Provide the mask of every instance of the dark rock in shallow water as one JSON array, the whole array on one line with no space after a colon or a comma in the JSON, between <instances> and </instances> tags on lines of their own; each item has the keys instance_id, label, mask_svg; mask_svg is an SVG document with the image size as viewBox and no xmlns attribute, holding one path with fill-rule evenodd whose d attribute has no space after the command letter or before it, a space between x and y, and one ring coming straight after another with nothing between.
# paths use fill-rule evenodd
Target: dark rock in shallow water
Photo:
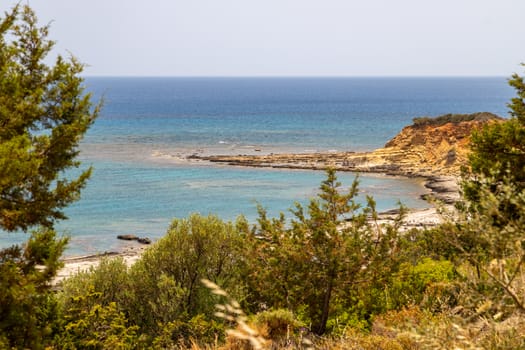
<instances>
[{"instance_id":1,"label":"dark rock in shallow water","mask_svg":"<svg viewBox=\"0 0 525 350\"><path fill-rule=\"evenodd\" d=\"M140 243L145 244L151 244L151 239L150 239L146 237L147 238L138 238L138 240L136 240Z\"/></svg>"},{"instance_id":2,"label":"dark rock in shallow water","mask_svg":"<svg viewBox=\"0 0 525 350\"><path fill-rule=\"evenodd\" d=\"M125 235L119 235L118 234L117 239L126 240L139 240L139 237L135 235L131 234L127 234Z\"/></svg>"}]
</instances>

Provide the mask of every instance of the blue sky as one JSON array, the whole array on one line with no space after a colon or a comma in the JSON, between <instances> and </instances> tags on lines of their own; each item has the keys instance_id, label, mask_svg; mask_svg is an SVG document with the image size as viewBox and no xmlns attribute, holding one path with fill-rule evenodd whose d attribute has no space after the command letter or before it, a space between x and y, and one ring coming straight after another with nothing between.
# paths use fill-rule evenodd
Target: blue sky
<instances>
[{"instance_id":1,"label":"blue sky","mask_svg":"<svg viewBox=\"0 0 525 350\"><path fill-rule=\"evenodd\" d=\"M140 0L94 0L86 1L64 0L26 0L35 10L42 23L52 22L50 38L57 41L56 51L62 53L70 52L88 64L85 75L120 76L508 76L513 72L523 72L518 63L525 61L525 0L360 0ZM18 1L4 0L0 8L5 11Z\"/></svg>"}]
</instances>

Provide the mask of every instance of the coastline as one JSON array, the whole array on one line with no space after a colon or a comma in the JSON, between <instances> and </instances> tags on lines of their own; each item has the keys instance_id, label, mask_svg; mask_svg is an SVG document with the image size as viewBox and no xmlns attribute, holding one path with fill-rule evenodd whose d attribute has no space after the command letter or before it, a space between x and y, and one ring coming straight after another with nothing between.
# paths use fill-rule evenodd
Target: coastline
<instances>
[{"instance_id":1,"label":"coastline","mask_svg":"<svg viewBox=\"0 0 525 350\"><path fill-rule=\"evenodd\" d=\"M179 153L176 158L190 162L204 162L232 167L271 168L279 169L324 171L328 168L332 168L339 172L370 173L395 177L421 178L428 192L420 196L429 203L429 207L424 209L410 209L403 221L402 230L435 226L442 222L442 217L438 211L437 202L449 207L459 199L459 168L465 162L468 149L466 145L471 129L480 125L467 122L459 126L448 123L436 126L410 126L405 128L382 148L367 152L336 152L292 153L267 153L258 148L253 151L259 154L210 155L200 151L182 158ZM64 279L78 272L88 270L96 266L103 258L122 257L128 266L136 262L146 248L137 246L132 243L121 251L88 256L67 258L63 260L66 265L59 272L53 283L57 285ZM398 213L394 210L380 214L378 224L392 222ZM173 158L168 154L161 154L157 152L152 156Z\"/></svg>"},{"instance_id":2,"label":"coastline","mask_svg":"<svg viewBox=\"0 0 525 350\"><path fill-rule=\"evenodd\" d=\"M397 150L393 151L386 149L379 149L371 152L324 152L288 154L288 153L252 155L201 155L193 154L186 157L188 161L206 162L231 166L258 168L267 168L297 170L304 170L323 171L330 167L339 172L368 173L395 177L420 178L424 181L424 185L430 192L422 197L426 200L436 200L449 205L455 203L459 198L459 171L457 166L438 169L431 169L427 167L420 168L404 161L403 155Z\"/></svg>"},{"instance_id":3,"label":"coastline","mask_svg":"<svg viewBox=\"0 0 525 350\"><path fill-rule=\"evenodd\" d=\"M82 272L86 272L93 268L97 267L101 260L106 259L122 258L128 267L132 266L135 262L139 260L144 251L148 250L148 246L137 244L131 244L122 251L114 251L91 255L72 257L68 257L61 260L65 264L58 272L52 283L53 287L58 288L60 284L63 280ZM442 222L442 218L436 207L421 209L409 209L400 230L407 231L414 228L430 228L435 226ZM392 223L398 214L397 210L379 213L378 224L385 224Z\"/></svg>"},{"instance_id":4,"label":"coastline","mask_svg":"<svg viewBox=\"0 0 525 350\"><path fill-rule=\"evenodd\" d=\"M430 192L423 197L428 201L430 207L422 209L409 209L403 221L401 229L405 231L415 228L427 228L436 226L443 220L436 206L432 202L432 198L449 206L459 198L457 181L457 177L451 176L426 176L416 175L425 179L425 186ZM148 249L148 245L144 245L136 242L130 242L120 251L114 251L91 255L71 257L63 258L64 266L58 272L52 283L54 287L58 287L63 280L81 272L85 272L97 267L102 259L122 258L128 267L129 267L139 260L143 252ZM398 213L396 210L379 213L378 223L383 224L392 223ZM407 176L400 174L390 174L375 172L373 173L382 174L386 176ZM326 168L318 164L313 170L325 170ZM293 167L285 167L288 169L307 169L303 167L299 168Z\"/></svg>"},{"instance_id":5,"label":"coastline","mask_svg":"<svg viewBox=\"0 0 525 350\"><path fill-rule=\"evenodd\" d=\"M75 256L63 258L62 261L64 265L58 272L52 282L52 286L56 287L65 279L82 272L86 272L93 268L97 267L101 260L105 259L122 258L128 267L134 264L140 257L147 248L147 246L137 243L131 243L120 251L114 251L97 254L80 256Z\"/></svg>"}]
</instances>

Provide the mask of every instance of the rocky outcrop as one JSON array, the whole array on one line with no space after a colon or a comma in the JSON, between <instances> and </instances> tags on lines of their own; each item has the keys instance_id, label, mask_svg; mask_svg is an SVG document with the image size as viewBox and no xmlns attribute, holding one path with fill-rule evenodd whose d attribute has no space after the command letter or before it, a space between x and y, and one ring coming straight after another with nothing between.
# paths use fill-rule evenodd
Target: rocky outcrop
<instances>
[{"instance_id":1,"label":"rocky outcrop","mask_svg":"<svg viewBox=\"0 0 525 350\"><path fill-rule=\"evenodd\" d=\"M117 239L131 241L137 241L138 243L145 244L151 244L151 239L146 237L139 237L133 234L126 234L124 235L119 235L118 234Z\"/></svg>"},{"instance_id":2,"label":"rocky outcrop","mask_svg":"<svg viewBox=\"0 0 525 350\"><path fill-rule=\"evenodd\" d=\"M406 127L385 145L385 148L377 150L371 153L383 155L386 161L401 165L405 172L425 175L455 175L459 173L461 166L466 164L470 147L470 136L474 129L479 129L483 124L501 121L503 119L491 113L476 113L467 115L446 115L435 118L416 118L413 125Z\"/></svg>"},{"instance_id":3,"label":"rocky outcrop","mask_svg":"<svg viewBox=\"0 0 525 350\"><path fill-rule=\"evenodd\" d=\"M413 125L405 127L399 134L386 143L385 147L369 152L357 153L353 152L291 154L249 155L225 156L194 156L190 158L241 166L310 169L318 170L332 167L339 171L372 172L401 175L430 177L431 176L458 175L461 167L466 163L469 150L470 136L473 130L479 128L485 123L498 122L503 119L491 113L476 113L467 115L446 115L435 118L415 118Z\"/></svg>"}]
</instances>

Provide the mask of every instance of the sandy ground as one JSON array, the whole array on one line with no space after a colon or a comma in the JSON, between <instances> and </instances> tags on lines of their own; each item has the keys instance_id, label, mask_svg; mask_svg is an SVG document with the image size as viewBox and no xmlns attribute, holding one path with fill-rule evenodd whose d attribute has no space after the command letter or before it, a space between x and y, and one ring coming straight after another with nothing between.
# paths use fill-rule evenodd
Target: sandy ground
<instances>
[{"instance_id":1,"label":"sandy ground","mask_svg":"<svg viewBox=\"0 0 525 350\"><path fill-rule=\"evenodd\" d=\"M122 257L128 267L137 261L148 246L133 242L132 242L121 251L119 252L106 253L97 255L82 256L66 258L62 261L64 262L64 267L58 271L57 275L52 282L53 285L57 285L63 280L80 272L88 271L92 268L96 267L102 259L107 258L111 259L118 257Z\"/></svg>"}]
</instances>

